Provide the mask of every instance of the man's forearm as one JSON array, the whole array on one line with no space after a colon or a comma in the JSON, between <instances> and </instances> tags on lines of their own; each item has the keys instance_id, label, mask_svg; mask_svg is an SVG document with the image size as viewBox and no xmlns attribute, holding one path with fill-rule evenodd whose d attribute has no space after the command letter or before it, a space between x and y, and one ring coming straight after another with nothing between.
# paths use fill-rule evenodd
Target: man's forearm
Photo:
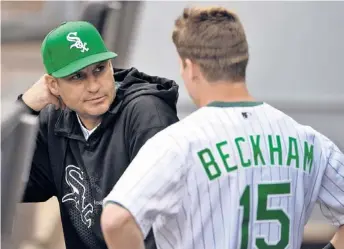
<instances>
[{"instance_id":1,"label":"man's forearm","mask_svg":"<svg viewBox=\"0 0 344 249\"><path fill-rule=\"evenodd\" d=\"M107 245L109 249L145 249L142 235L135 221L131 216L128 211L116 205L110 204L104 208L103 213L101 219L102 231Z\"/></svg>"},{"instance_id":2,"label":"man's forearm","mask_svg":"<svg viewBox=\"0 0 344 249\"><path fill-rule=\"evenodd\" d=\"M331 241L332 245L336 248L334 249L344 249L344 225L342 225L338 230L334 236Z\"/></svg>"}]
</instances>

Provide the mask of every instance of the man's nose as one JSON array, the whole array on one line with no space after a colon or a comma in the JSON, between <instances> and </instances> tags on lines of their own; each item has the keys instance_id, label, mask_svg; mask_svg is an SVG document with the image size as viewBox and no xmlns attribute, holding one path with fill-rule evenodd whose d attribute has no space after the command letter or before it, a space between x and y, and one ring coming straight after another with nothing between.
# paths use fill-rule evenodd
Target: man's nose
<instances>
[{"instance_id":1,"label":"man's nose","mask_svg":"<svg viewBox=\"0 0 344 249\"><path fill-rule=\"evenodd\" d=\"M98 91L100 88L100 84L99 80L95 77L91 76L92 77L89 77L87 84L87 89L88 91L93 93Z\"/></svg>"}]
</instances>

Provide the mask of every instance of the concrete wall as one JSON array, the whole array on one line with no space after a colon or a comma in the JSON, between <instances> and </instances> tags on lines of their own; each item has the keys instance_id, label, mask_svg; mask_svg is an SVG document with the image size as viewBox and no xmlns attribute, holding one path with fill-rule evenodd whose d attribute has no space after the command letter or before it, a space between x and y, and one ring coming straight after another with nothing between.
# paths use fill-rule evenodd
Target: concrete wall
<instances>
[{"instance_id":1,"label":"concrete wall","mask_svg":"<svg viewBox=\"0 0 344 249\"><path fill-rule=\"evenodd\" d=\"M84 3L80 1L29 1L31 2L23 1L7 1L2 3L1 14L1 43L15 42L20 41L39 40L43 39L48 32L59 24L65 21L75 20L79 19L83 9Z\"/></svg>"}]
</instances>

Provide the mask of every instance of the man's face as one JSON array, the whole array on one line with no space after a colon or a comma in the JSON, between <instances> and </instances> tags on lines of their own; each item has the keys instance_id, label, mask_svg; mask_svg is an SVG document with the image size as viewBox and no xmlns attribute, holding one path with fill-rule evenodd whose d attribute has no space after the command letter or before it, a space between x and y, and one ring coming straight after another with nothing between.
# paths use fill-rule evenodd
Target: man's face
<instances>
[{"instance_id":1,"label":"man's face","mask_svg":"<svg viewBox=\"0 0 344 249\"><path fill-rule=\"evenodd\" d=\"M73 74L66 77L57 79L56 90L67 107L77 112L80 116L97 117L105 113L109 108L115 97L115 85L112 66L110 60L94 64L93 64Z\"/></svg>"}]
</instances>

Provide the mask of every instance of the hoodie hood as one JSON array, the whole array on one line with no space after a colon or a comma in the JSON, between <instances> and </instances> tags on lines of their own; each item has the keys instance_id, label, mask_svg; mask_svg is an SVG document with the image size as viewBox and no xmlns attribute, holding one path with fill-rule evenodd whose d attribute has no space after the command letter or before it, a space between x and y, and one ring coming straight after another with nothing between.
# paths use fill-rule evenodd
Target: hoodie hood
<instances>
[{"instance_id":1,"label":"hoodie hood","mask_svg":"<svg viewBox=\"0 0 344 249\"><path fill-rule=\"evenodd\" d=\"M122 110L129 102L138 97L144 95L153 95L162 99L176 112L176 106L179 95L178 90L179 88L175 81L155 76L151 76L144 73L140 72L135 68L125 69L114 69L114 76L115 80L118 85L115 101L111 106L109 110L110 113L114 114Z\"/></svg>"}]
</instances>

